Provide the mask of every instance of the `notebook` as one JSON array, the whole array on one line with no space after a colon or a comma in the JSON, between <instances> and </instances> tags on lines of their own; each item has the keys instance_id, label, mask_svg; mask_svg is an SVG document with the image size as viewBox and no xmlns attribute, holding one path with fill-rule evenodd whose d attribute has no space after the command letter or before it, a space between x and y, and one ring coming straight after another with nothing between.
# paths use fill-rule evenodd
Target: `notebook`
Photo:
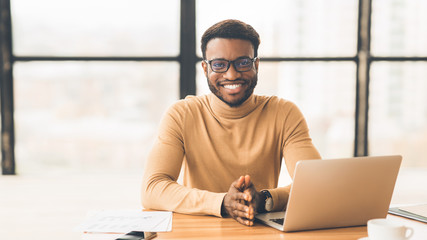
<instances>
[{"instance_id":1,"label":"notebook","mask_svg":"<svg viewBox=\"0 0 427 240\"><path fill-rule=\"evenodd\" d=\"M389 213L397 215L416 220L426 223L427 223L427 204L418 204L416 205L406 206L390 208Z\"/></svg>"},{"instance_id":2,"label":"notebook","mask_svg":"<svg viewBox=\"0 0 427 240\"><path fill-rule=\"evenodd\" d=\"M289 198L285 212L272 212L255 215L256 219L267 225L286 232L330 228L366 225L369 219L386 217L390 203L402 158L401 156L377 156L323 160L311 160L299 161L296 166Z\"/></svg>"}]
</instances>

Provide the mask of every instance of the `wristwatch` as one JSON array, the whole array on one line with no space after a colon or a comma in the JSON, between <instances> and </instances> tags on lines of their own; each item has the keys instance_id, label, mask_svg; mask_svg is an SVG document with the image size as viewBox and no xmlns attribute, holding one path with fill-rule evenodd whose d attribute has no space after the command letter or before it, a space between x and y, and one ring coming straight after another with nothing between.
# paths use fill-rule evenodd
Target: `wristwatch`
<instances>
[{"instance_id":1,"label":"wristwatch","mask_svg":"<svg viewBox=\"0 0 427 240\"><path fill-rule=\"evenodd\" d=\"M267 190L263 190L260 192L264 195L265 201L265 203L264 208L266 212L270 212L273 208L273 200L271 195L269 191Z\"/></svg>"}]
</instances>

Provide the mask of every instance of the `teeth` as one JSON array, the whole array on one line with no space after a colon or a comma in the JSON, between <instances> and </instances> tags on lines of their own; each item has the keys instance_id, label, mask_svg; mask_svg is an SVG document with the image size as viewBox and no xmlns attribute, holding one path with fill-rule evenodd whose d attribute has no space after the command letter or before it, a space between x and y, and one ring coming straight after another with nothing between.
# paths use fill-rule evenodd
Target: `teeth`
<instances>
[{"instance_id":1,"label":"teeth","mask_svg":"<svg viewBox=\"0 0 427 240\"><path fill-rule=\"evenodd\" d=\"M234 84L232 85L224 85L224 88L231 89L235 89L241 86L241 84Z\"/></svg>"}]
</instances>

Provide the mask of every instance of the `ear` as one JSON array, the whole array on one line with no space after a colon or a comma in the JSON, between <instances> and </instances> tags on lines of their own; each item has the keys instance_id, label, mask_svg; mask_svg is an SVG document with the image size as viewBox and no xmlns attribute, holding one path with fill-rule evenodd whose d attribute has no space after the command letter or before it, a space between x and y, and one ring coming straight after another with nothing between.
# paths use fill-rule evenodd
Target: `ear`
<instances>
[{"instance_id":1,"label":"ear","mask_svg":"<svg viewBox=\"0 0 427 240\"><path fill-rule=\"evenodd\" d=\"M255 69L258 74L258 70L260 59L261 58L257 57L254 63L255 65Z\"/></svg>"},{"instance_id":2,"label":"ear","mask_svg":"<svg viewBox=\"0 0 427 240\"><path fill-rule=\"evenodd\" d=\"M204 72L205 76L208 77L208 64L204 61L202 60L201 64Z\"/></svg>"}]
</instances>

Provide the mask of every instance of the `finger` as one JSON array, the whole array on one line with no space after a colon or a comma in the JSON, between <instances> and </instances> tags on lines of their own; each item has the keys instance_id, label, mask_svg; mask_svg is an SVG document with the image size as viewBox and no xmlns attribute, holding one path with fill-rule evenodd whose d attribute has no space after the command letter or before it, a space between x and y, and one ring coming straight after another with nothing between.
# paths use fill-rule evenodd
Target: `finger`
<instances>
[{"instance_id":1,"label":"finger","mask_svg":"<svg viewBox=\"0 0 427 240\"><path fill-rule=\"evenodd\" d=\"M240 176L240 178L234 182L233 181L233 186L240 191L241 190L243 186L245 181L245 177L244 176Z\"/></svg>"},{"instance_id":2,"label":"finger","mask_svg":"<svg viewBox=\"0 0 427 240\"><path fill-rule=\"evenodd\" d=\"M233 210L238 210L238 211L250 213L250 211L251 211L249 206L245 205L244 202L237 201L233 201L233 203L232 201L229 207Z\"/></svg>"},{"instance_id":3,"label":"finger","mask_svg":"<svg viewBox=\"0 0 427 240\"><path fill-rule=\"evenodd\" d=\"M254 220L251 220L250 219L246 220L247 227L248 226L253 226L254 224Z\"/></svg>"},{"instance_id":4,"label":"finger","mask_svg":"<svg viewBox=\"0 0 427 240\"><path fill-rule=\"evenodd\" d=\"M230 215L234 218L241 217L239 218L251 219L250 216L251 218L251 213L250 215L247 211L243 211L236 209L235 208L232 212L232 215Z\"/></svg>"},{"instance_id":5,"label":"finger","mask_svg":"<svg viewBox=\"0 0 427 240\"><path fill-rule=\"evenodd\" d=\"M245 184L246 188L249 188L252 184L251 180L249 175L245 175L244 180L245 180Z\"/></svg>"},{"instance_id":6,"label":"finger","mask_svg":"<svg viewBox=\"0 0 427 240\"><path fill-rule=\"evenodd\" d=\"M243 201L251 201L251 199L252 199L250 194L241 192L235 192L230 194L230 198L233 200L238 201L242 200Z\"/></svg>"},{"instance_id":7,"label":"finger","mask_svg":"<svg viewBox=\"0 0 427 240\"><path fill-rule=\"evenodd\" d=\"M243 192L243 194L247 195L245 199L246 199L251 202L255 201L256 196L257 192L254 186L255 185L251 185L251 187L247 189L246 188Z\"/></svg>"},{"instance_id":8,"label":"finger","mask_svg":"<svg viewBox=\"0 0 427 240\"><path fill-rule=\"evenodd\" d=\"M237 221L242 224L246 226L253 226L253 221L251 221L247 219L238 217L239 218L235 218L236 220Z\"/></svg>"},{"instance_id":9,"label":"finger","mask_svg":"<svg viewBox=\"0 0 427 240\"><path fill-rule=\"evenodd\" d=\"M253 219L254 212L253 208L252 208L237 201L233 201L227 206L226 207L227 212L234 218L235 217L242 217L250 219Z\"/></svg>"},{"instance_id":10,"label":"finger","mask_svg":"<svg viewBox=\"0 0 427 240\"><path fill-rule=\"evenodd\" d=\"M252 221L254 220L254 212L253 210L243 211L236 209L235 210L231 212L233 213L231 215L233 218L238 217L244 218Z\"/></svg>"},{"instance_id":11,"label":"finger","mask_svg":"<svg viewBox=\"0 0 427 240\"><path fill-rule=\"evenodd\" d=\"M252 197L253 194L251 190L246 190L242 193L246 196L244 196L245 201L249 202L253 202L251 201L255 198Z\"/></svg>"},{"instance_id":12,"label":"finger","mask_svg":"<svg viewBox=\"0 0 427 240\"><path fill-rule=\"evenodd\" d=\"M235 203L237 204L233 206L233 209L236 210L236 215L245 217L249 219L254 219L255 212L255 205L253 204L248 205L244 205L239 203Z\"/></svg>"},{"instance_id":13,"label":"finger","mask_svg":"<svg viewBox=\"0 0 427 240\"><path fill-rule=\"evenodd\" d=\"M255 187L249 175L246 175L245 178L245 190L248 189L255 190Z\"/></svg>"},{"instance_id":14,"label":"finger","mask_svg":"<svg viewBox=\"0 0 427 240\"><path fill-rule=\"evenodd\" d=\"M243 225L246 225L246 222L247 220L240 217L233 218L236 220L236 221Z\"/></svg>"},{"instance_id":15,"label":"finger","mask_svg":"<svg viewBox=\"0 0 427 240\"><path fill-rule=\"evenodd\" d=\"M254 220L255 213L255 209L254 206L251 205L248 207L247 214L246 218L250 220Z\"/></svg>"}]
</instances>

